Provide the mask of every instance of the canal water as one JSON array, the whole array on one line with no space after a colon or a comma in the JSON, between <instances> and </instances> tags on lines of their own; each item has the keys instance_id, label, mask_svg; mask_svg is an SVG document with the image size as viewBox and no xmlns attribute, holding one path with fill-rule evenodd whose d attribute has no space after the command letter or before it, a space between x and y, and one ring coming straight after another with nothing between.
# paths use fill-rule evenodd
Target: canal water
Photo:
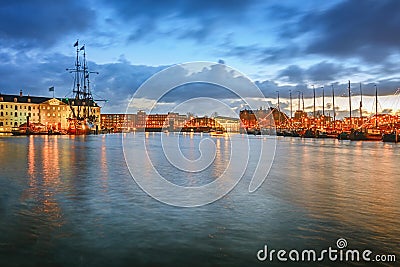
<instances>
[{"instance_id":1,"label":"canal water","mask_svg":"<svg viewBox=\"0 0 400 267\"><path fill-rule=\"evenodd\" d=\"M0 137L0 266L283 266L276 257L262 262L257 259L257 252L266 245L269 250L296 250L313 249L317 252L331 247L337 249L337 240L344 237L348 249L371 250L374 254L395 254L397 263L386 263L379 266L395 266L400 261L400 175L399 171L400 145L377 142L358 142L278 137L274 162L267 178L257 191L249 193L248 187L252 175L251 170L245 170L243 177L234 189L222 198L210 204L193 208L174 207L157 201L141 190L132 178L125 161L122 145L122 134L90 136L62 136ZM203 174L181 176L171 165L162 163L165 159L162 146L157 145L161 132L145 136L158 171L177 184L205 184L224 172L225 163L230 161L227 151L231 142L240 142L240 136L227 142L223 138L213 137L215 162L207 167ZM165 142L178 138L183 154L196 158L200 152L196 146L203 139L203 135L171 135ZM366 262L332 262L326 259L321 262L286 262L286 265L303 266L361 266ZM251 136L248 142L256 144L263 137ZM129 138L142 138L145 133L129 134ZM257 160L250 156L249 166Z\"/></svg>"}]
</instances>

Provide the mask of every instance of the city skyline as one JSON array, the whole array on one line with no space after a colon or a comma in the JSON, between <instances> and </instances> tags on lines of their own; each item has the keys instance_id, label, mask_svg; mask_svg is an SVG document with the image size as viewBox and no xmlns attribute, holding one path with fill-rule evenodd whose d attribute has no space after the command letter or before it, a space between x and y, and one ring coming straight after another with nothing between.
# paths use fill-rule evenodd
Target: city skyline
<instances>
[{"instance_id":1,"label":"city skyline","mask_svg":"<svg viewBox=\"0 0 400 267\"><path fill-rule=\"evenodd\" d=\"M400 57L397 30L400 23L397 11L400 4L396 1L331 1L327 4L309 0L302 4L295 1L201 1L139 1L132 3L114 3L103 1L68 1L61 3L50 1L35 1L2 3L0 7L2 22L0 27L1 53L0 72L3 78L0 82L0 93L17 94L22 89L24 94L50 96L48 88L54 86L57 98L71 95L73 78L65 69L73 66L75 40L86 46L90 69L101 73L92 77L92 87L95 98L109 100L103 108L104 112L123 112L134 92L145 80L166 67L184 62L201 61L219 62L240 71L257 85L266 97L267 103L254 102L255 107L277 104L276 91L280 91L282 107L287 114L290 89L296 104L297 90L303 91L307 108L311 106L312 85L317 89L317 104L321 106L321 87L325 86L327 99L333 84L337 96L345 96L347 89L347 81L351 81L353 94L358 95L358 84L362 83L365 103L362 108L372 114L374 106L370 102L374 93L374 84L379 86L380 111L399 110L398 89L400 85L398 61ZM165 107L173 106L184 98L189 92L176 93L175 99L165 100ZM349 110L344 99L342 104L338 103L343 113ZM353 108L357 109L359 100L354 96ZM153 99L143 99L143 104L150 103ZM217 95L216 99L229 100ZM192 89L188 94L196 94Z\"/></svg>"}]
</instances>

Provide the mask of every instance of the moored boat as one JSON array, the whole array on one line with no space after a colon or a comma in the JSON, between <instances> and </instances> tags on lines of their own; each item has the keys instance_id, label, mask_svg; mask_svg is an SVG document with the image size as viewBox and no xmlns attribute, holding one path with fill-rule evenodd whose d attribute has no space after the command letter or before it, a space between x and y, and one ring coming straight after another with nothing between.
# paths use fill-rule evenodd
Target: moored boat
<instances>
[{"instance_id":1,"label":"moored boat","mask_svg":"<svg viewBox=\"0 0 400 267\"><path fill-rule=\"evenodd\" d=\"M350 133L348 132L342 131L344 132L342 132L337 135L337 139L340 140L350 140L349 137Z\"/></svg>"},{"instance_id":2,"label":"moored boat","mask_svg":"<svg viewBox=\"0 0 400 267\"><path fill-rule=\"evenodd\" d=\"M383 137L381 130L372 128L373 129L369 129L361 128L362 129L353 130L349 135L349 139L352 141L381 141Z\"/></svg>"},{"instance_id":3,"label":"moored boat","mask_svg":"<svg viewBox=\"0 0 400 267\"><path fill-rule=\"evenodd\" d=\"M225 137L223 136L228 136L228 134L225 130L221 129L215 129L217 130L213 130L209 132L210 136L221 137L219 136Z\"/></svg>"},{"instance_id":4,"label":"moored boat","mask_svg":"<svg viewBox=\"0 0 400 267\"><path fill-rule=\"evenodd\" d=\"M89 71L87 64L85 45L79 48L78 39L74 45L76 48L76 58L75 67L67 70L75 75L73 89L74 97L71 99L67 98L67 102L70 106L71 111L71 115L68 119L68 126L67 133L73 135L98 134L98 125L96 124L96 120L100 114L96 114L96 109L100 109L94 100L90 88L89 74L94 73L99 74L96 72ZM83 50L83 58L81 63L79 54Z\"/></svg>"},{"instance_id":5,"label":"moored boat","mask_svg":"<svg viewBox=\"0 0 400 267\"><path fill-rule=\"evenodd\" d=\"M29 123L29 121L26 123L22 124L18 127L13 127L11 132L13 136L30 135L59 135L63 134L63 132L51 129L46 129L48 128L44 125L40 123Z\"/></svg>"},{"instance_id":6,"label":"moored boat","mask_svg":"<svg viewBox=\"0 0 400 267\"><path fill-rule=\"evenodd\" d=\"M384 143L385 142L396 142L394 143L400 142L400 132L399 132L396 130L394 131L393 132L384 134L382 139Z\"/></svg>"},{"instance_id":7,"label":"moored boat","mask_svg":"<svg viewBox=\"0 0 400 267\"><path fill-rule=\"evenodd\" d=\"M303 138L315 138L316 136L316 132L312 129L308 129L300 136Z\"/></svg>"}]
</instances>

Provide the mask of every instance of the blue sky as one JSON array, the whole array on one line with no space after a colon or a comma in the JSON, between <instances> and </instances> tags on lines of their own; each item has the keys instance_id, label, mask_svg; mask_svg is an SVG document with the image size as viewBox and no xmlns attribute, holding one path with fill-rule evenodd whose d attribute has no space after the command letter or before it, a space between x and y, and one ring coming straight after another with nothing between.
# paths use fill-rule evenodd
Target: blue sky
<instances>
[{"instance_id":1,"label":"blue sky","mask_svg":"<svg viewBox=\"0 0 400 267\"><path fill-rule=\"evenodd\" d=\"M346 94L347 80L351 80L355 102L353 107L357 107L360 82L366 95L372 95L376 83L381 97L380 109L388 111L400 109L397 95L392 96L400 86L400 1L377 1L287 1L223 0L186 1L182 0L146 1L83 1L23 0L19 1L1 1L0 9L0 93L17 94L21 88L25 94L49 96L48 88L54 86L58 97L68 96L72 87L72 77L65 69L73 66L74 50L73 45L77 38L86 45L90 68L101 73L92 79L95 98L105 98L110 101L104 106L103 112L124 112L129 100L140 84L157 72L171 65L187 62L198 61L222 62L246 75L260 87L270 104L275 104L276 91L280 91L283 107L287 109L289 90L296 96L298 90L304 91L307 106L311 105L308 98L312 96L312 84L317 88L317 96L321 95L321 86L325 86L329 96L332 83L338 96ZM347 111L344 103L340 110ZM371 101L366 97L366 104Z\"/></svg>"}]
</instances>

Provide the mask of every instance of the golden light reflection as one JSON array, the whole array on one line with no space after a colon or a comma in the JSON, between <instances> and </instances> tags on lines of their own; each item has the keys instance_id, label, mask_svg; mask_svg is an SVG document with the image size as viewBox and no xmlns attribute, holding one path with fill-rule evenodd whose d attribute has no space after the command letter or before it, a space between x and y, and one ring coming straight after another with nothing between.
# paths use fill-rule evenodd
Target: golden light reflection
<instances>
[{"instance_id":1,"label":"golden light reflection","mask_svg":"<svg viewBox=\"0 0 400 267\"><path fill-rule=\"evenodd\" d=\"M29 138L28 147L28 173L29 177L33 177L35 169L35 146L34 139L33 141L34 136L30 136ZM30 179L30 183L32 180L34 179Z\"/></svg>"},{"instance_id":2,"label":"golden light reflection","mask_svg":"<svg viewBox=\"0 0 400 267\"><path fill-rule=\"evenodd\" d=\"M61 209L55 196L57 192L60 182L59 150L58 137L40 136L30 136L28 143L28 167L27 172L29 180L29 188L22 193L22 199L25 200L29 199L33 201L34 206L29 209L34 213L34 216L46 222L46 224L41 224L37 226L38 228L42 227L47 229L37 230L40 232L48 232L48 227L53 228L59 227L63 224L61 219L62 215Z\"/></svg>"},{"instance_id":3,"label":"golden light reflection","mask_svg":"<svg viewBox=\"0 0 400 267\"><path fill-rule=\"evenodd\" d=\"M289 181L281 181L284 185L279 194L283 197L309 211L311 216L322 217L366 229L378 233L383 236L399 232L397 219L400 215L397 205L400 201L398 190L400 183L396 161L399 155L394 150L386 150L382 156L383 149L378 148L383 144L364 142L351 142L345 149L342 142L331 140L324 143L310 144L304 147L289 144L285 153L291 158L285 166L283 178ZM290 164L291 160L297 160L296 164Z\"/></svg>"},{"instance_id":4,"label":"golden light reflection","mask_svg":"<svg viewBox=\"0 0 400 267\"><path fill-rule=\"evenodd\" d=\"M101 178L103 191L107 191L108 189L108 170L107 159L106 140L105 138L102 138L101 155L100 153L101 159Z\"/></svg>"}]
</instances>

